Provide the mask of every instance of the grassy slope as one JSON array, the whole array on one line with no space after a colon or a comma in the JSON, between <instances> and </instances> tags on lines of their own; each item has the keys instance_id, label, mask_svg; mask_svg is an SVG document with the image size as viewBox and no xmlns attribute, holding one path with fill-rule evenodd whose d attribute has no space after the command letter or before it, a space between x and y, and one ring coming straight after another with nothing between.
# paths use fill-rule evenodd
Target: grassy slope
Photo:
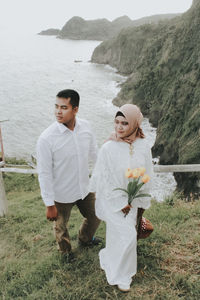
<instances>
[{"instance_id":1,"label":"grassy slope","mask_svg":"<svg viewBox=\"0 0 200 300\"><path fill-rule=\"evenodd\" d=\"M116 287L109 286L106 281L104 273L99 268L98 254L100 247L81 250L77 248L78 259L70 263L66 262L57 251L51 224L45 218L45 209L41 200L36 177L28 175L6 175L5 180L9 205L9 214L5 217L0 219L0 299L74 299L98 299L138 299L188 299L200 299L200 282L199 278L200 272L199 250L200 238L198 234L200 210L200 201L186 203L174 197L162 204L153 203L151 208L146 213L146 215L156 227L151 237L138 243L138 272L133 282L131 292L127 295L122 294ZM82 220L78 211L74 207L71 217L69 226L73 247L77 247L77 232ZM98 230L97 235L104 237L106 232L103 222Z\"/></svg>"}]
</instances>

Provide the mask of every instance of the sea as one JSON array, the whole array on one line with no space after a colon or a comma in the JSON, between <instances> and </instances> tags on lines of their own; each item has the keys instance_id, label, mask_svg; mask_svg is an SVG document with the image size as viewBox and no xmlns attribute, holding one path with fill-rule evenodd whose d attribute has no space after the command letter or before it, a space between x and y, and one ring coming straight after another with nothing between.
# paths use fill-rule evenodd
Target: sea
<instances>
[{"instance_id":1,"label":"sea","mask_svg":"<svg viewBox=\"0 0 200 300\"><path fill-rule=\"evenodd\" d=\"M77 90L80 95L80 106L78 116L89 120L96 135L99 148L103 143L113 130L113 122L117 107L112 104L112 99L116 96L120 89L120 84L127 79L116 72L118 71L106 65L95 64L90 62L91 56L94 49L99 45L100 41L66 40L59 39L54 36L42 36L35 33L22 33L14 35L10 35L0 31L1 48L0 46L0 120L5 156L10 157L23 158L28 161L31 160L31 154L35 155L35 149L37 140L42 131L51 124L55 120L54 113L54 107L56 94L61 90L69 88ZM162 201L165 197L169 197L175 189L176 185L173 174L155 174L153 195L158 201ZM154 144L156 136L156 128L153 128L147 119L144 119L142 127L150 145Z\"/></svg>"}]
</instances>

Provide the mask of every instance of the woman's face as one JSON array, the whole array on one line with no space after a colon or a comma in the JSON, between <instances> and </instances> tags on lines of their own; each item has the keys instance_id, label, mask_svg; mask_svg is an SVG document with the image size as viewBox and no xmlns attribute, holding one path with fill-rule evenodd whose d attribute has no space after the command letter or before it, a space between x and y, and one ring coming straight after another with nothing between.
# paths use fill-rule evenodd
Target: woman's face
<instances>
[{"instance_id":1,"label":"woman's face","mask_svg":"<svg viewBox=\"0 0 200 300\"><path fill-rule=\"evenodd\" d=\"M125 117L121 116L117 116L115 119L115 131L117 135L117 137L122 138L123 138L130 135L131 133L131 129L129 124Z\"/></svg>"}]
</instances>

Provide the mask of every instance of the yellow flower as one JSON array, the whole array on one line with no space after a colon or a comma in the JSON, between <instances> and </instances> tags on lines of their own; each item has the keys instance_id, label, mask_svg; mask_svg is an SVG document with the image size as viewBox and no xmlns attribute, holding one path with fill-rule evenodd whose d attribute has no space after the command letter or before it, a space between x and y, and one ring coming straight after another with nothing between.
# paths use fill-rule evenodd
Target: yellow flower
<instances>
[{"instance_id":1,"label":"yellow flower","mask_svg":"<svg viewBox=\"0 0 200 300\"><path fill-rule=\"evenodd\" d=\"M132 172L130 168L129 167L125 173L125 177L128 178L132 178Z\"/></svg>"},{"instance_id":2,"label":"yellow flower","mask_svg":"<svg viewBox=\"0 0 200 300\"><path fill-rule=\"evenodd\" d=\"M139 172L138 168L134 169L132 171L132 177L134 178L138 178L140 176L140 172Z\"/></svg>"},{"instance_id":3,"label":"yellow flower","mask_svg":"<svg viewBox=\"0 0 200 300\"><path fill-rule=\"evenodd\" d=\"M147 170L143 167L139 168L138 169L138 170L140 174L140 176L144 176L144 175L146 171Z\"/></svg>"},{"instance_id":4,"label":"yellow flower","mask_svg":"<svg viewBox=\"0 0 200 300\"><path fill-rule=\"evenodd\" d=\"M142 182L145 183L149 182L150 178L150 176L146 174L144 174L144 175L141 179Z\"/></svg>"}]
</instances>

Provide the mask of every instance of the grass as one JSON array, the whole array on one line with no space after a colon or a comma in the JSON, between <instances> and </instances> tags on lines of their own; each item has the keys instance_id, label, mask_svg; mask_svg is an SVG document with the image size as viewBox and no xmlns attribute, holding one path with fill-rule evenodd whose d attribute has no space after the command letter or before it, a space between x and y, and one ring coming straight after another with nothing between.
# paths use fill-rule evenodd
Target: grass
<instances>
[{"instance_id":1,"label":"grass","mask_svg":"<svg viewBox=\"0 0 200 300\"><path fill-rule=\"evenodd\" d=\"M45 208L41 199L36 176L16 174L4 175L9 207L9 212L7 216L0 218L0 300L21 299L78 300L125 299L129 300L140 299L170 300L183 299L187 300L200 299L200 260L199 256L200 244L199 230L200 226L200 201L188 202L181 200L175 195L169 198L162 204L153 202L151 208L145 212L146 217L150 219L154 226L155 230L149 238L138 242L138 272L133 281L130 294L123 294L115 287L108 285L103 271L99 267L98 254L100 246L90 249L78 249L77 244L77 232L83 218L75 207L72 211L69 227L73 247L77 250L77 257L73 262L68 262L58 253L52 230L52 224L45 219ZM105 226L102 222L97 232L97 236L105 237Z\"/></svg>"}]
</instances>

